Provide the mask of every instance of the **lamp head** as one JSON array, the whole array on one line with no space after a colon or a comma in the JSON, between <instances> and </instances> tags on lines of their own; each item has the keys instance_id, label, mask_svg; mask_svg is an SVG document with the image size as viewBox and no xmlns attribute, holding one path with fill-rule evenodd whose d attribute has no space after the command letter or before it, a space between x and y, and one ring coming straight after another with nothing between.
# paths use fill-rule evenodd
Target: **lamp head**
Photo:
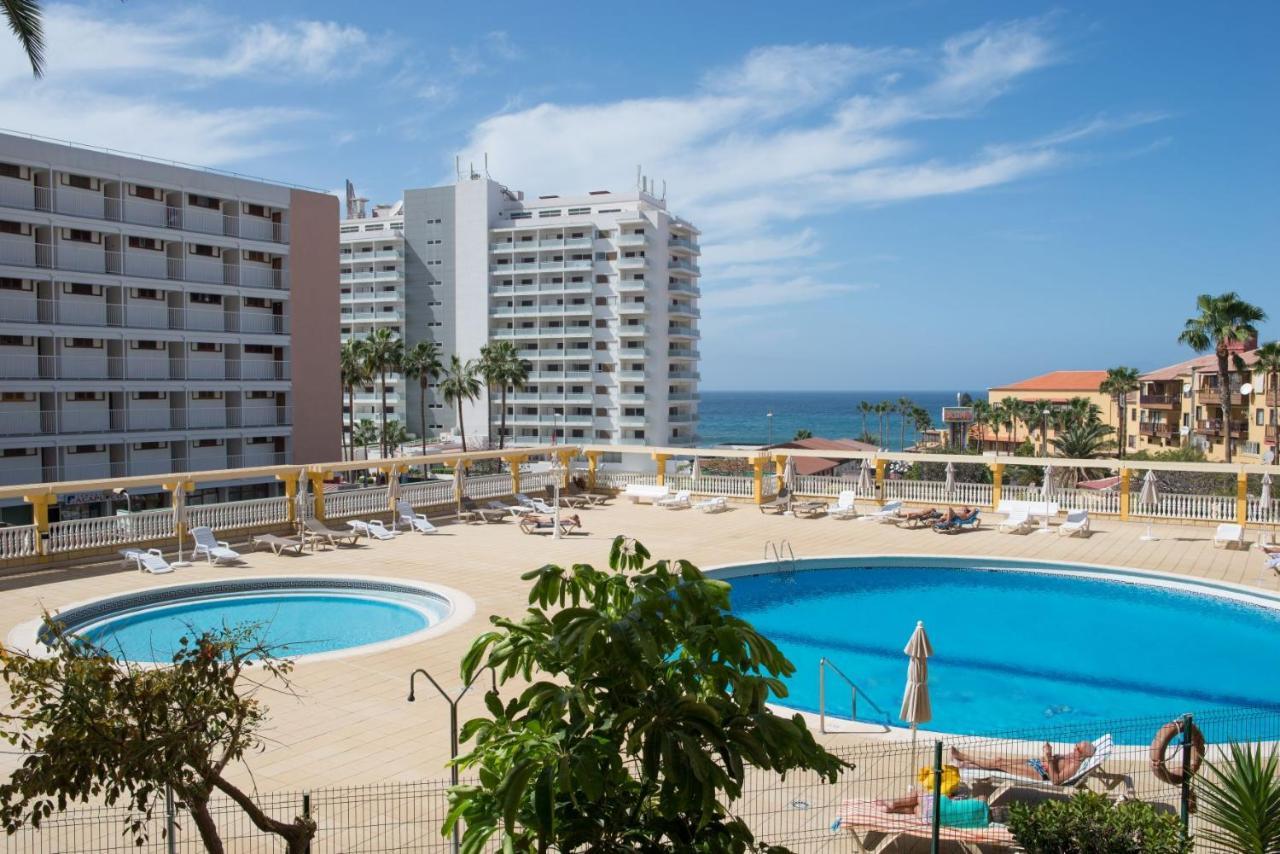
<instances>
[{"instance_id":1,"label":"lamp head","mask_svg":"<svg viewBox=\"0 0 1280 854\"><path fill-rule=\"evenodd\" d=\"M119 495L125 492L125 489L122 487L116 487L112 489L113 494Z\"/></svg>"}]
</instances>

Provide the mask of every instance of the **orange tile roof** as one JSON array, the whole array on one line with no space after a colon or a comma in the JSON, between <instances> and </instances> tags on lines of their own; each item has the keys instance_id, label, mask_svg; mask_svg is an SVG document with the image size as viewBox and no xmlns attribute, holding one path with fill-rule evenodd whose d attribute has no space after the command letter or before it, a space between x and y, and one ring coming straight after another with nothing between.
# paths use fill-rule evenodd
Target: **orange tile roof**
<instances>
[{"instance_id":1,"label":"orange tile roof","mask_svg":"<svg viewBox=\"0 0 1280 854\"><path fill-rule=\"evenodd\" d=\"M1056 391L1079 392L1097 392L1101 383L1107 378L1107 370L1085 370L1079 371L1065 370L1051 372L1035 377L1010 384L991 388L989 391Z\"/></svg>"},{"instance_id":2,"label":"orange tile roof","mask_svg":"<svg viewBox=\"0 0 1280 854\"><path fill-rule=\"evenodd\" d=\"M877 450L875 445L850 439L830 439L819 437L808 438L776 444L772 448L792 448L812 450L830 450L873 451ZM846 462L847 460L810 457L795 457L795 471L800 476L814 475L829 471Z\"/></svg>"},{"instance_id":3,"label":"orange tile roof","mask_svg":"<svg viewBox=\"0 0 1280 854\"><path fill-rule=\"evenodd\" d=\"M1189 377L1193 369L1198 370L1216 370L1217 366L1216 355L1211 353L1206 355L1197 357L1144 374L1139 378L1144 381L1168 381L1183 377ZM1256 350L1249 350L1240 354L1246 365L1252 365L1256 360Z\"/></svg>"}]
</instances>

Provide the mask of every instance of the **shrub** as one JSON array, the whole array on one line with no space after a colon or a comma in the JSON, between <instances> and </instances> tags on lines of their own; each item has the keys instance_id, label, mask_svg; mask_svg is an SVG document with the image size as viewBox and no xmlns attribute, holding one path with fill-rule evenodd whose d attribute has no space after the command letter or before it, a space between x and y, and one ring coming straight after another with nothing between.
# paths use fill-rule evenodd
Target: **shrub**
<instances>
[{"instance_id":1,"label":"shrub","mask_svg":"<svg viewBox=\"0 0 1280 854\"><path fill-rule=\"evenodd\" d=\"M1035 805L1015 804L1011 807L1009 825L1014 838L1030 854L1181 854L1191 851L1191 843L1183 838L1181 823L1176 815L1157 812L1152 805L1139 801L1127 801L1116 804L1103 795L1091 792L1081 792L1069 800L1050 800Z\"/></svg>"},{"instance_id":2,"label":"shrub","mask_svg":"<svg viewBox=\"0 0 1280 854\"><path fill-rule=\"evenodd\" d=\"M1264 753L1261 746L1232 744L1229 749L1230 759L1219 763L1210 763L1198 782L1197 790L1200 796L1202 817L1213 827L1204 832L1205 839L1229 850L1258 854L1271 854L1280 850L1280 761L1274 748Z\"/></svg>"}]
</instances>

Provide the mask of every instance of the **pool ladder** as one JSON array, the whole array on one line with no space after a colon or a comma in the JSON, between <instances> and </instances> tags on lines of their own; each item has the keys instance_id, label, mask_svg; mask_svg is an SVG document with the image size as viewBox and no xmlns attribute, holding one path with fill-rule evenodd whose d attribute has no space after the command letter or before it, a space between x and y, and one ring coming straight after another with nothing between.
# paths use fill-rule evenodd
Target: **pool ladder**
<instances>
[{"instance_id":1,"label":"pool ladder","mask_svg":"<svg viewBox=\"0 0 1280 854\"><path fill-rule=\"evenodd\" d=\"M885 721L881 724L886 732L891 730L891 717L868 696L836 665L829 659L821 656L819 664L819 728L821 733L830 734L826 728L826 678L828 668L849 686L851 693L851 706L850 721L857 721L858 694L863 694L864 701L872 707Z\"/></svg>"},{"instance_id":2,"label":"pool ladder","mask_svg":"<svg viewBox=\"0 0 1280 854\"><path fill-rule=\"evenodd\" d=\"M797 567L797 558L788 540L781 540L776 543L771 540L766 542L764 550L764 558L769 559L771 555L779 573L789 576L793 576Z\"/></svg>"}]
</instances>

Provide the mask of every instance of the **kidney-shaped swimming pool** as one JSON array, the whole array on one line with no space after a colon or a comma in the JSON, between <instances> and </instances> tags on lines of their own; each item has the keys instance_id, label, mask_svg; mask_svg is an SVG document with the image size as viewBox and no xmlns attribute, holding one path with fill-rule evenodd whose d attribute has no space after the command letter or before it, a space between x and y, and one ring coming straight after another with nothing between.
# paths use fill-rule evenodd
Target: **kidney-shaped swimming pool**
<instances>
[{"instance_id":1,"label":"kidney-shaped swimming pool","mask_svg":"<svg viewBox=\"0 0 1280 854\"><path fill-rule=\"evenodd\" d=\"M819 659L825 656L857 683L864 695L856 712L860 720L896 725L908 664L902 650L918 620L923 620L935 650L928 669L934 731L987 735L1045 727L1174 715L1230 707L1280 711L1280 681L1270 677L1280 657L1280 612L1266 600L1229 588L1095 568L988 560L885 557L801 560L798 571L778 573L774 565L727 567L713 572L732 584L732 609L772 640L796 666L785 705L817 712ZM837 681L828 682L827 714L849 717L849 691Z\"/></svg>"}]
</instances>

